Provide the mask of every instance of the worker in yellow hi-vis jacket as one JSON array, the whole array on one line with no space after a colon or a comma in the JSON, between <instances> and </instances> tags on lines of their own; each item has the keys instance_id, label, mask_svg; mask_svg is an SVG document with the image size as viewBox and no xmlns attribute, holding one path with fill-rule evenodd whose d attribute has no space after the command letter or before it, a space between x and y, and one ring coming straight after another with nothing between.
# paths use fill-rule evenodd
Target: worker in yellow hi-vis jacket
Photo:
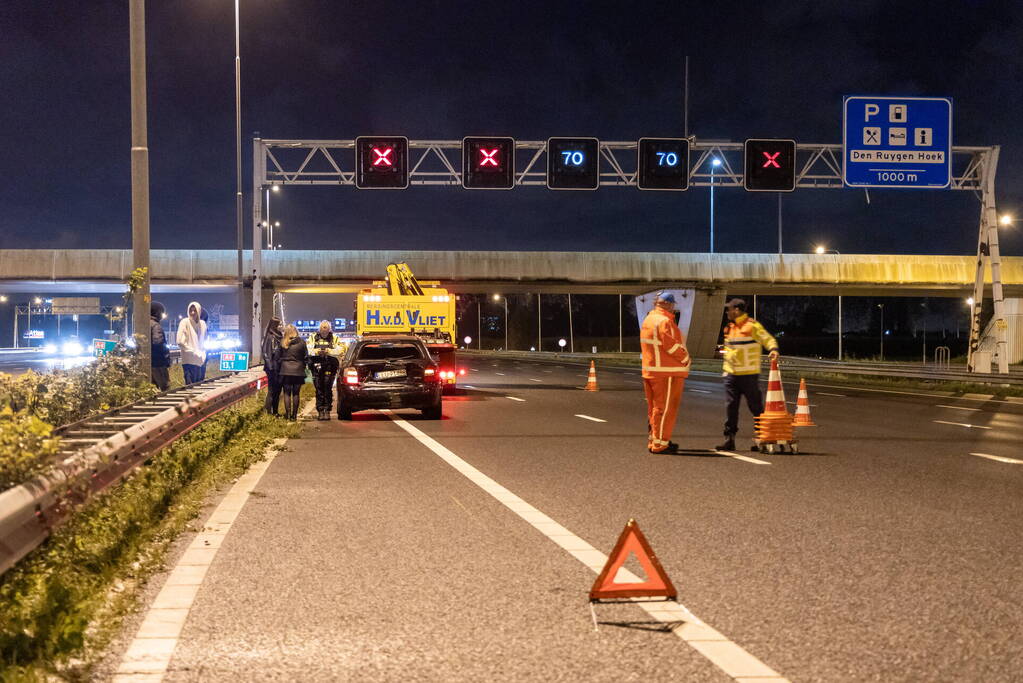
<instances>
[{"instance_id":1,"label":"worker in yellow hi-vis jacket","mask_svg":"<svg viewBox=\"0 0 1023 683\"><path fill-rule=\"evenodd\" d=\"M731 451L735 449L734 437L738 430L739 404L744 396L751 413L755 418L763 412L764 404L759 382L761 363L761 348L766 349L773 360L779 355L777 342L767 331L762 324L750 317L746 312L746 301L734 297L726 305L726 314L730 322L724 329L724 382L727 406L724 430L725 442L715 448L721 451ZM750 450L759 451L759 445L754 441Z\"/></svg>"}]
</instances>

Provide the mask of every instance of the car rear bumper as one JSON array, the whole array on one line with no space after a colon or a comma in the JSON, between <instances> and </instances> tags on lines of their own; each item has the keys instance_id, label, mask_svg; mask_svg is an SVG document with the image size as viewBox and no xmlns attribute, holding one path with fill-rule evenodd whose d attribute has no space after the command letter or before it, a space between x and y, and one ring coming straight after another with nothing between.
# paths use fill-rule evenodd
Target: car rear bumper
<instances>
[{"instance_id":1,"label":"car rear bumper","mask_svg":"<svg viewBox=\"0 0 1023 683\"><path fill-rule=\"evenodd\" d=\"M435 385L426 385L419 387L405 387L371 386L353 387L344 385L340 397L343 404L353 410L358 410L376 408L402 408L423 409L436 405L441 399L442 388L439 383Z\"/></svg>"}]
</instances>

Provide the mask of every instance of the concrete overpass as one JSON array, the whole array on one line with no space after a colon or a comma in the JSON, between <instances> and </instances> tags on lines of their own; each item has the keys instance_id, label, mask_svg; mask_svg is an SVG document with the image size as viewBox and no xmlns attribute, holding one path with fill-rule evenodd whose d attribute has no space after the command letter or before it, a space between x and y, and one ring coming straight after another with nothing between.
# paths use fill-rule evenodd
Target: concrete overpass
<instances>
[{"instance_id":1,"label":"concrete overpass","mask_svg":"<svg viewBox=\"0 0 1023 683\"><path fill-rule=\"evenodd\" d=\"M788 254L716 254L617 252L318 251L279 250L262 252L261 310L270 310L272 293L351 293L384 276L387 263L407 261L421 280L440 280L454 292L641 294L665 287L682 291L690 345L696 355L708 355L716 343L721 310L726 293L790 295L905 296L970 296L976 271L976 256ZM0 287L3 291L92 292L120 292L132 265L131 250L0 250ZM236 252L231 250L153 250L151 254L153 292L230 291L235 287ZM1002 257L1002 277L1006 297L1023 297L1023 257ZM250 329L251 306L242 311L242 330ZM245 273L251 273L251 252L245 252Z\"/></svg>"},{"instance_id":2,"label":"concrete overpass","mask_svg":"<svg viewBox=\"0 0 1023 683\"><path fill-rule=\"evenodd\" d=\"M975 256L764 254L720 254L611 252L321 251L282 250L262 252L264 286L286 292L350 292L383 277L387 263L408 261L419 278L442 280L451 289L462 292L521 292L637 294L666 286L762 294L944 296L967 296L975 278ZM0 285L8 291L119 291L131 267L131 250L0 250ZM152 280L156 291L199 291L210 288L233 287L236 269L235 250L152 250ZM1023 296L1023 257L1002 257L1002 275L1006 296ZM245 272L250 272L251 252L245 252Z\"/></svg>"}]
</instances>

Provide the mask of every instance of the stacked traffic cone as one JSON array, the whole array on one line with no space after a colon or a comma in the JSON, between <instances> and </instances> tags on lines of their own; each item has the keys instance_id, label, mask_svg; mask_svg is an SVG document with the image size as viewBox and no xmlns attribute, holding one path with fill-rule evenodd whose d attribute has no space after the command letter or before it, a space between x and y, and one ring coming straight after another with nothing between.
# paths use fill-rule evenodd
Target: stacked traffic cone
<instances>
[{"instance_id":1,"label":"stacked traffic cone","mask_svg":"<svg viewBox=\"0 0 1023 683\"><path fill-rule=\"evenodd\" d=\"M801 378L799 393L798 395L796 412L793 421L793 427L801 427L816 426L811 417L808 395L806 387L805 379Z\"/></svg>"},{"instance_id":2,"label":"stacked traffic cone","mask_svg":"<svg viewBox=\"0 0 1023 683\"><path fill-rule=\"evenodd\" d=\"M772 359L765 410L761 415L755 418L755 437L761 444L770 444L775 443L786 444L793 441L793 416L787 411L777 359Z\"/></svg>"},{"instance_id":3,"label":"stacked traffic cone","mask_svg":"<svg viewBox=\"0 0 1023 683\"><path fill-rule=\"evenodd\" d=\"M591 363L588 376L588 380L585 389L587 391L599 391L599 388L597 382L595 367L595 363L591 359Z\"/></svg>"}]
</instances>

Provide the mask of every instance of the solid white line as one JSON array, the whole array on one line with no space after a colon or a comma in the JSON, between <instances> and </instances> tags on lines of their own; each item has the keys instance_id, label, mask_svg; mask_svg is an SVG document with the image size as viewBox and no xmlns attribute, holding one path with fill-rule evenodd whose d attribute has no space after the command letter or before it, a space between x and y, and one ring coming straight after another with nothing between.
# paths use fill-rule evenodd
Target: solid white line
<instances>
[{"instance_id":1,"label":"solid white line","mask_svg":"<svg viewBox=\"0 0 1023 683\"><path fill-rule=\"evenodd\" d=\"M846 395L833 393L823 392L815 392L816 394L821 395L837 397L846 397Z\"/></svg>"},{"instance_id":2,"label":"solid white line","mask_svg":"<svg viewBox=\"0 0 1023 683\"><path fill-rule=\"evenodd\" d=\"M437 441L397 415L384 410L397 425L447 463L598 575L609 559L606 555L456 455ZM734 679L754 678L761 682L779 682L787 680L741 647L702 621L680 603L668 602L648 602L636 601L637 605L658 622L679 624L671 629L673 633ZM619 574L619 580L641 582L639 577L623 568Z\"/></svg>"},{"instance_id":3,"label":"solid white line","mask_svg":"<svg viewBox=\"0 0 1023 683\"><path fill-rule=\"evenodd\" d=\"M934 423L958 426L969 428L989 430L993 428L986 426L974 425L966 423L962 423L939 420L933 420Z\"/></svg>"},{"instance_id":4,"label":"solid white line","mask_svg":"<svg viewBox=\"0 0 1023 683\"><path fill-rule=\"evenodd\" d=\"M224 539L261 478L282 448L286 440L277 438L267 450L265 459L252 465L236 482L204 524L203 531L196 536L176 564L149 609L137 633L124 655L113 680L120 683L144 679L148 681L162 681L176 648L179 637L199 589ZM304 416L311 415L316 402L310 401L302 412Z\"/></svg>"},{"instance_id":5,"label":"solid white line","mask_svg":"<svg viewBox=\"0 0 1023 683\"><path fill-rule=\"evenodd\" d=\"M943 408L961 410L975 412L981 411L981 409L977 408L966 407L941 404L937 404L936 407Z\"/></svg>"},{"instance_id":6,"label":"solid white line","mask_svg":"<svg viewBox=\"0 0 1023 683\"><path fill-rule=\"evenodd\" d=\"M520 402L524 402L527 400L520 398L511 396L507 396L505 397L511 400Z\"/></svg>"},{"instance_id":7,"label":"solid white line","mask_svg":"<svg viewBox=\"0 0 1023 683\"><path fill-rule=\"evenodd\" d=\"M755 464L764 465L771 465L772 463L729 451L718 451L710 451L723 455L737 459Z\"/></svg>"},{"instance_id":8,"label":"solid white line","mask_svg":"<svg viewBox=\"0 0 1023 683\"><path fill-rule=\"evenodd\" d=\"M575 414L576 417L595 422L603 423L608 422L603 419L597 418L582 414Z\"/></svg>"},{"instance_id":9,"label":"solid white line","mask_svg":"<svg viewBox=\"0 0 1023 683\"><path fill-rule=\"evenodd\" d=\"M1004 463L1013 464L1023 464L1023 460L1001 456L974 452L969 454L971 455L981 457Z\"/></svg>"}]
</instances>

